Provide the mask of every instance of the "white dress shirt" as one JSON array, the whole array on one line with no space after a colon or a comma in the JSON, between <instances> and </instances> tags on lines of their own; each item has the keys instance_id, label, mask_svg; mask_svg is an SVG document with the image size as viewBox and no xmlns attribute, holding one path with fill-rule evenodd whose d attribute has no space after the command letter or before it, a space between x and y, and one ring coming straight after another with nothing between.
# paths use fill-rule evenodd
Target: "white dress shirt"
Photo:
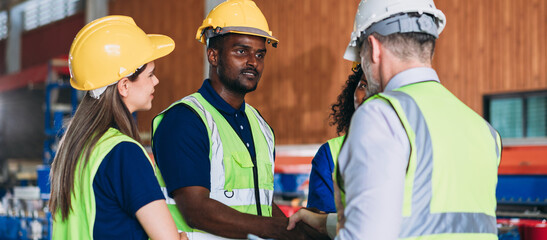
<instances>
[{"instance_id":1,"label":"white dress shirt","mask_svg":"<svg viewBox=\"0 0 547 240\"><path fill-rule=\"evenodd\" d=\"M344 212L346 220L344 227L340 229L336 239L377 239L386 240L397 239L401 228L404 182L410 151L410 144L406 133L394 109L387 103L379 99L374 99L360 106L356 111L352 119L346 141L341 150L339 157L339 165L344 184L346 196L346 206ZM384 91L390 91L409 84L433 80L439 82L439 78L433 68L421 68L409 69L399 73L390 80ZM333 226L333 217L328 217L327 226ZM327 227L331 236L333 227Z\"/></svg>"}]
</instances>

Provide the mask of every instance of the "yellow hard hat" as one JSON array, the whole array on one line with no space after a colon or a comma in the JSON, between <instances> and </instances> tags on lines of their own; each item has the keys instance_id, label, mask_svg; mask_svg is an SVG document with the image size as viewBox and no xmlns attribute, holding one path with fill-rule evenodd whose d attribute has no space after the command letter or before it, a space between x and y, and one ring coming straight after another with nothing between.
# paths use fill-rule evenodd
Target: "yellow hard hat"
<instances>
[{"instance_id":1,"label":"yellow hard hat","mask_svg":"<svg viewBox=\"0 0 547 240\"><path fill-rule=\"evenodd\" d=\"M264 37L275 47L279 41L274 37L269 29L267 21L263 14L253 1L249 0L228 0L216 6L213 10L212 9L197 31L196 39L202 43L207 44L206 40L212 37L228 33L234 33Z\"/></svg>"},{"instance_id":2,"label":"yellow hard hat","mask_svg":"<svg viewBox=\"0 0 547 240\"><path fill-rule=\"evenodd\" d=\"M173 39L165 35L151 34L147 34L135 24L134 20L130 17L113 15L100 18L89 23L80 30L72 43L69 55L70 83L75 89L82 90L91 90L107 86L134 72L138 67L168 54L174 50L175 45Z\"/></svg>"}]
</instances>

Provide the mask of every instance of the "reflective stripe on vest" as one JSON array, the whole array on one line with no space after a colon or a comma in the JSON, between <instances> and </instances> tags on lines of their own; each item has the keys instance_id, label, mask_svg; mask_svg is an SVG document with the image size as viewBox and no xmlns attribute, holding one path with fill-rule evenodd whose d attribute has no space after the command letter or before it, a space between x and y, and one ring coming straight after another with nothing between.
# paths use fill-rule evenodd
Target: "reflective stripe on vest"
<instances>
[{"instance_id":1,"label":"reflective stripe on vest","mask_svg":"<svg viewBox=\"0 0 547 240\"><path fill-rule=\"evenodd\" d=\"M87 165L82 169L82 158L79 159L75 170L76 172L74 179L74 188L71 194L71 209L66 220L60 221L61 214L58 211L55 215L52 226L53 232L52 239L60 240L67 239L93 239L93 229L95 220L96 208L95 197L93 189L93 182L97 171L105 156L118 144L122 142L132 142L136 144L142 149L143 153L149 161L153 167L155 167L144 148L135 140L113 128L109 128L98 141L92 150Z\"/></svg>"},{"instance_id":2,"label":"reflective stripe on vest","mask_svg":"<svg viewBox=\"0 0 547 240\"><path fill-rule=\"evenodd\" d=\"M210 198L217 200L218 199L223 199L223 204L230 206L234 206L241 205L242 202L251 202L254 206L255 202L254 193L254 189L251 190L247 189L234 189L229 192L225 189L223 193L216 191L210 193ZM261 205L267 205L271 204L272 200L272 192L269 190L259 189ZM167 204L175 205L176 203L173 198L169 197L166 187L160 187L166 199Z\"/></svg>"},{"instance_id":3,"label":"reflective stripe on vest","mask_svg":"<svg viewBox=\"0 0 547 240\"><path fill-rule=\"evenodd\" d=\"M207 120L207 126L210 126L212 137L211 172L211 192L210 197L229 206L246 205L255 205L256 203L254 196L254 188L244 189L234 189L230 192L225 190L225 168L223 158L223 147L217 125L212 116L197 99L194 94L183 98L183 101L191 102L194 106L198 107ZM257 119L268 146L268 152L271 164L274 165L273 151L274 143L272 134L269 127L262 118L250 105L246 104L246 109L251 109L253 114ZM273 190L259 189L261 202L262 205L271 205L273 198ZM270 170L273 172L273 168Z\"/></svg>"},{"instance_id":4,"label":"reflective stripe on vest","mask_svg":"<svg viewBox=\"0 0 547 240\"><path fill-rule=\"evenodd\" d=\"M227 172L233 171L234 163L227 163L232 166L227 166L225 161L235 161L244 168L253 166L250 156L247 149L237 134L215 108L211 105L197 92L174 103L168 108L158 115L153 121L153 133L161 121L164 113L172 107L178 104L185 104L192 108L199 116L203 121L206 126L209 135L210 147L210 152L209 156L211 163L211 185L210 198L216 200L241 212L253 214L256 214L256 204L254 184L247 188L236 185L233 182L235 176L226 176ZM271 216L271 207L273 199L274 150L274 138L273 133L267 124L254 108L247 104L245 110L248 119L250 124L257 155L257 169L259 173L259 187L259 196L261 208L264 216ZM164 183L160 181L164 195L179 229L188 232L195 232L200 230L189 228L184 221L175 205L175 201L168 196ZM238 144L242 145L246 154L239 154L232 149L228 153L225 146L238 146ZM229 142L222 144L222 136L231 136L235 136L237 143ZM204 233L202 234L195 234L196 239L205 239L202 237L208 235L213 239L218 239L219 237ZM232 154L231 159L227 160L225 154ZM219 122L215 121L215 113ZM224 127L219 130L219 125ZM229 184L228 179L233 179ZM158 178L161 178L161 174L158 174ZM261 160L258 156L262 156Z\"/></svg>"},{"instance_id":5,"label":"reflective stripe on vest","mask_svg":"<svg viewBox=\"0 0 547 240\"><path fill-rule=\"evenodd\" d=\"M367 100L380 99L391 105L400 119L409 139L410 153L407 173L405 179L403 206L403 218L399 238L410 239L497 239L497 232L495 214L495 181L500 158L501 144L499 134L488 123L466 106L441 85L436 82L430 81L405 86L395 90L378 94ZM455 163L454 167L462 169L469 173L471 169L478 169L472 164L466 164L473 160L476 165L486 166L477 176L462 176L461 181L473 179L478 187L473 186L475 191L484 187L487 191L476 196L467 192L455 196L449 192L454 188L462 193L461 187L470 187L469 181L462 185L456 172L451 167L451 163L458 162L456 158L467 165ZM447 121L455 126L472 130L473 136L463 136L446 129ZM491 147L492 152L483 151ZM463 119L466 123L462 124L458 121ZM435 131L434 139L430 129ZM458 143L462 146L460 155ZM468 199L473 199L474 203L469 203ZM439 173L452 173L447 176ZM476 143L478 147L468 145ZM342 178L337 183L343 183Z\"/></svg>"}]
</instances>

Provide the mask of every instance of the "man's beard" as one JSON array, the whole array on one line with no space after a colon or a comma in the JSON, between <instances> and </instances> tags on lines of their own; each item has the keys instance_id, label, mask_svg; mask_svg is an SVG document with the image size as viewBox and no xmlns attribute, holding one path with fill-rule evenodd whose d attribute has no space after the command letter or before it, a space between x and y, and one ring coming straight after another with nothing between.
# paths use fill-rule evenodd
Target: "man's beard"
<instances>
[{"instance_id":1,"label":"man's beard","mask_svg":"<svg viewBox=\"0 0 547 240\"><path fill-rule=\"evenodd\" d=\"M220 80L226 88L235 93L244 94L244 95L250 92L252 92L256 90L258 84L254 85L254 87L250 88L248 88L240 83L239 79L230 79L226 76L220 75L219 78Z\"/></svg>"},{"instance_id":2,"label":"man's beard","mask_svg":"<svg viewBox=\"0 0 547 240\"><path fill-rule=\"evenodd\" d=\"M256 90L258 84L258 80L257 82L253 87L249 88L242 84L241 83L239 78L241 74L240 72L234 79L229 76L227 76L225 69L223 66L219 66L218 71L219 79L222 84L229 90L235 93L243 94L244 95L250 92L252 92ZM260 76L258 76L259 80Z\"/></svg>"},{"instance_id":3,"label":"man's beard","mask_svg":"<svg viewBox=\"0 0 547 240\"><path fill-rule=\"evenodd\" d=\"M365 60L362 66L364 66L363 71L367 80L366 94L367 98L372 96L375 95L381 91L381 87L379 81L373 78L372 74L371 63Z\"/></svg>"}]
</instances>

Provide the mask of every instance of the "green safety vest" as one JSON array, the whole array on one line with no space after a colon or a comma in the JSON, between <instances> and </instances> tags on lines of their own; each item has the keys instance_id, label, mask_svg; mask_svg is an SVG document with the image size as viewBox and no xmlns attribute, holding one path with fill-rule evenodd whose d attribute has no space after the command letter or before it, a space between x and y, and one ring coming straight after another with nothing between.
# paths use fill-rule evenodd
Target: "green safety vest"
<instances>
[{"instance_id":1,"label":"green safety vest","mask_svg":"<svg viewBox=\"0 0 547 240\"><path fill-rule=\"evenodd\" d=\"M496 208L496 200L495 193L497 181L497 173L501 152L501 141L498 132L480 116L464 104L438 82L428 81L404 86L395 90L380 93L367 100L380 99L389 104L396 112L407 134L410 144L410 156L405 180L402 215L403 219L399 235L399 239L419 239L423 240L452 239L465 239L470 240L497 239L497 232L495 212ZM343 181L337 168L338 185L343 189Z\"/></svg>"},{"instance_id":2,"label":"green safety vest","mask_svg":"<svg viewBox=\"0 0 547 240\"><path fill-rule=\"evenodd\" d=\"M334 165L334 171L332 175L334 184L335 183L337 183L337 176L336 171L338 168L338 157L345 139L346 135L344 135L331 139L327 141L330 150ZM343 205L345 206L345 193L342 191L340 191L341 199L340 199Z\"/></svg>"},{"instance_id":3,"label":"green safety vest","mask_svg":"<svg viewBox=\"0 0 547 240\"><path fill-rule=\"evenodd\" d=\"M199 116L205 124L208 134L210 146L209 158L211 162L211 181L210 198L214 199L243 213L257 215L257 206L255 195L253 169L254 165L248 150L238 135L218 110L209 103L197 92L174 103L153 119L152 134L156 130L163 118L166 111L178 104L185 104L191 107ZM249 121L256 151L260 205L262 216L272 216L273 185L274 167L274 136L270 127L255 109L246 103L245 113ZM174 219L178 229L188 233L190 239L223 239L188 226L177 208L175 201L169 197L161 174L157 170L157 176L167 201L168 207Z\"/></svg>"},{"instance_id":4,"label":"green safety vest","mask_svg":"<svg viewBox=\"0 0 547 240\"><path fill-rule=\"evenodd\" d=\"M74 179L74 188L71 197L71 209L66 220L62 221L60 211L57 212L53 220L53 228L52 239L59 240L65 239L70 240L77 239L81 240L88 239L93 239L93 230L95 221L96 209L95 197L93 189L93 182L97 171L105 156L118 144L122 142L132 142L138 145L143 150L143 154L147 157L153 167L154 165L148 156L147 152L137 141L113 128L109 128L98 141L91 152L87 165L83 168L81 156L76 167L76 173Z\"/></svg>"}]
</instances>

